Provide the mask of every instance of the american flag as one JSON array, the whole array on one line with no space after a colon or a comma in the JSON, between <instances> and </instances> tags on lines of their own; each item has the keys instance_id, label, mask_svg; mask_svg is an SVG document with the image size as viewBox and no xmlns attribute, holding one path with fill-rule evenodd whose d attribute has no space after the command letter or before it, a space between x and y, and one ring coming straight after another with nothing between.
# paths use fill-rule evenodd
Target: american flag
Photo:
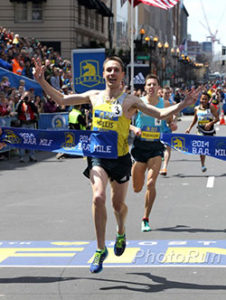
<instances>
[{"instance_id":1,"label":"american flag","mask_svg":"<svg viewBox=\"0 0 226 300\"><path fill-rule=\"evenodd\" d=\"M177 4L180 0L134 0L134 6L135 6L141 3L152 6L158 7L163 9L167 9L171 8ZM130 2L132 1L130 0L129 0Z\"/></svg>"}]
</instances>

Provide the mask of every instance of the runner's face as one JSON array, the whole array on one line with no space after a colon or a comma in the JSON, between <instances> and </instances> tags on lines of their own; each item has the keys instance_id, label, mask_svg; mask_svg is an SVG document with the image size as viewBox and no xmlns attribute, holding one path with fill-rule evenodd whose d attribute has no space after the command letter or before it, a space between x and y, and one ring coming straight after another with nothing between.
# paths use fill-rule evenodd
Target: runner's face
<instances>
[{"instance_id":1,"label":"runner's face","mask_svg":"<svg viewBox=\"0 0 226 300\"><path fill-rule=\"evenodd\" d=\"M207 105L209 101L209 100L208 96L204 95L202 95L200 101L201 104L203 105Z\"/></svg>"},{"instance_id":2,"label":"runner's face","mask_svg":"<svg viewBox=\"0 0 226 300\"><path fill-rule=\"evenodd\" d=\"M147 94L147 95L152 96L156 96L158 91L159 87L157 80L153 78L151 78L147 80L145 86L145 88L144 88Z\"/></svg>"},{"instance_id":3,"label":"runner's face","mask_svg":"<svg viewBox=\"0 0 226 300\"><path fill-rule=\"evenodd\" d=\"M107 62L104 67L103 76L105 78L107 86L112 87L120 87L121 82L124 77L124 73L119 62L112 60L111 60Z\"/></svg>"},{"instance_id":4,"label":"runner's face","mask_svg":"<svg viewBox=\"0 0 226 300\"><path fill-rule=\"evenodd\" d=\"M169 89L163 89L163 96L164 100L169 100L170 98L171 93Z\"/></svg>"}]
</instances>

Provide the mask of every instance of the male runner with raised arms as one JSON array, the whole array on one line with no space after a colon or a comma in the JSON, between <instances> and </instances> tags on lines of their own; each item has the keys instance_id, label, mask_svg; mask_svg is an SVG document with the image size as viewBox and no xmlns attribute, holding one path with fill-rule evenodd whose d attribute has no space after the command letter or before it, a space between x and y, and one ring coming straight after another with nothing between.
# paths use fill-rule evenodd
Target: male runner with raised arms
<instances>
[{"instance_id":1,"label":"male runner with raised arms","mask_svg":"<svg viewBox=\"0 0 226 300\"><path fill-rule=\"evenodd\" d=\"M127 213L127 208L125 201L131 170L131 161L129 151L128 140L130 121L132 116L139 110L158 119L163 119L174 113L176 113L195 102L198 91L194 91L187 96L183 102L167 108L159 109L151 105L144 103L140 98L121 92L121 83L125 75L123 63L119 57L114 56L106 59L103 66L103 76L106 83L106 87L104 91L94 90L90 90L81 94L76 94L64 95L50 85L44 78L44 67L41 62L40 58L34 61L35 65L34 74L35 79L42 87L47 95L49 95L58 105L75 105L88 103L92 105L93 111L92 129L99 130L115 130L118 134L118 159L106 159L88 158L88 167L85 173L90 179L93 193L92 202L92 208L97 240L97 249L90 267L91 273L99 273L103 268L102 264L108 253L105 243L105 234L107 218L106 205L106 189L109 179L111 186L111 198L117 225L117 232L114 250L115 255L119 256L123 254L126 246L125 227L125 221ZM114 117L112 120L106 119L107 112L111 112Z\"/></svg>"}]
</instances>

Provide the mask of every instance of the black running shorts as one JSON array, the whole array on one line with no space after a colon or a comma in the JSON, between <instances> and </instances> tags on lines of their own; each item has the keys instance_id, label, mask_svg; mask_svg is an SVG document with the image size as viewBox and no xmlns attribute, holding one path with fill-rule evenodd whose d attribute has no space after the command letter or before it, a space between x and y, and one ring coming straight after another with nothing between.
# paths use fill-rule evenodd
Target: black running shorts
<instances>
[{"instance_id":1,"label":"black running shorts","mask_svg":"<svg viewBox=\"0 0 226 300\"><path fill-rule=\"evenodd\" d=\"M87 158L88 164L88 166L83 173L86 177L90 178L90 170L95 166L99 166L103 168L106 172L108 175L110 180L112 181L116 181L121 184L128 181L131 175L131 171L132 163L130 154L129 153L124 156L119 157L116 159L107 159L101 158L89 157Z\"/></svg>"},{"instance_id":2,"label":"black running shorts","mask_svg":"<svg viewBox=\"0 0 226 300\"><path fill-rule=\"evenodd\" d=\"M131 153L135 161L146 163L149 159L154 157L159 156L163 157L164 155L164 151L165 149L164 144L159 141L155 141L151 142L141 141L135 138L131 151Z\"/></svg>"}]
</instances>

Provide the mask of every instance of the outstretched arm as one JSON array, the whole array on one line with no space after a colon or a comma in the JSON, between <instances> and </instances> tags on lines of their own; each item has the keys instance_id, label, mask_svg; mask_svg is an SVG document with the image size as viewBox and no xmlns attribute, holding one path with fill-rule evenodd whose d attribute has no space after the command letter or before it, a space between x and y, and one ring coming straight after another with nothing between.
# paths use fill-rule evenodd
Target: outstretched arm
<instances>
[{"instance_id":1,"label":"outstretched arm","mask_svg":"<svg viewBox=\"0 0 226 300\"><path fill-rule=\"evenodd\" d=\"M141 100L137 98L133 107L135 107L144 113L158 119L165 119L170 116L177 113L182 110L186 107L188 106L196 103L198 96L202 88L203 87L199 87L198 89L188 92L184 100L177 104L164 108L160 109L153 106L149 104L146 104Z\"/></svg>"},{"instance_id":2,"label":"outstretched arm","mask_svg":"<svg viewBox=\"0 0 226 300\"><path fill-rule=\"evenodd\" d=\"M44 74L44 70L45 66L42 65L41 60L38 56L37 60L33 59L35 66L33 73L35 79L41 86L45 92L46 94L50 96L52 100L54 100L57 104L62 105L75 105L79 104L90 103L90 95L94 94L94 91L89 91L85 93L80 94L76 94L64 95L50 85L45 79Z\"/></svg>"}]
</instances>

